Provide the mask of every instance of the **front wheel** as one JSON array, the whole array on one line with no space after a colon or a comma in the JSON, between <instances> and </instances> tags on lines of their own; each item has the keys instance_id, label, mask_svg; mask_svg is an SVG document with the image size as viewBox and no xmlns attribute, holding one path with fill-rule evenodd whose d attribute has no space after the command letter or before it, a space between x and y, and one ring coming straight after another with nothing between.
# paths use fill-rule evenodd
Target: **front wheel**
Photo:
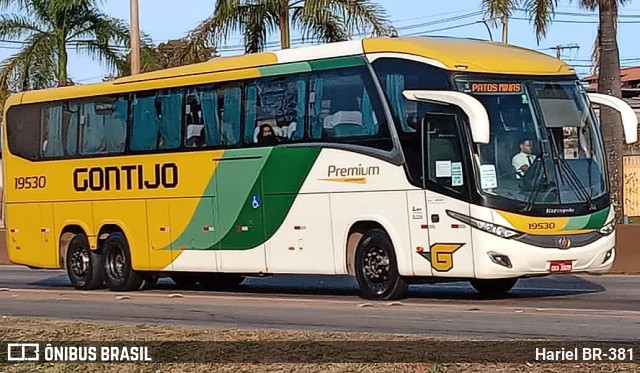
<instances>
[{"instance_id":1,"label":"front wheel","mask_svg":"<svg viewBox=\"0 0 640 373\"><path fill-rule=\"evenodd\" d=\"M72 285L79 290L92 290L102 287L104 281L103 262L103 257L99 254L89 248L89 243L86 234L76 234L70 241L66 252L65 263L67 274Z\"/></svg>"},{"instance_id":2,"label":"front wheel","mask_svg":"<svg viewBox=\"0 0 640 373\"><path fill-rule=\"evenodd\" d=\"M508 292L514 287L518 280L518 278L506 278L502 279L473 279L469 281L473 288L479 293L483 295L496 296L504 295Z\"/></svg>"},{"instance_id":3,"label":"front wheel","mask_svg":"<svg viewBox=\"0 0 640 373\"><path fill-rule=\"evenodd\" d=\"M372 229L365 234L361 239L356 250L355 259L355 270L362 297L366 299L379 300L389 300L402 298L406 292L408 287L407 283L399 274L395 253L392 242L387 233L379 229Z\"/></svg>"},{"instance_id":4,"label":"front wheel","mask_svg":"<svg viewBox=\"0 0 640 373\"><path fill-rule=\"evenodd\" d=\"M109 289L115 291L127 291L144 289L147 279L141 272L133 271L129 246L126 238L122 233L118 232L109 235L103 244L105 281Z\"/></svg>"}]
</instances>

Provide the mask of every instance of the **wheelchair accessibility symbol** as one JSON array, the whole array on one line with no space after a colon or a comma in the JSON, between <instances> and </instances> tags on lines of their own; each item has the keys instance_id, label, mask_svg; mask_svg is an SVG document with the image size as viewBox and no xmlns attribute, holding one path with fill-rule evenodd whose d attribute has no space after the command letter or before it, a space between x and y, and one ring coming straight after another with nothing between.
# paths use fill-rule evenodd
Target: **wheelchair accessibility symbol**
<instances>
[{"instance_id":1,"label":"wheelchair accessibility symbol","mask_svg":"<svg viewBox=\"0 0 640 373\"><path fill-rule=\"evenodd\" d=\"M251 197L253 198L252 199L251 204L253 209L257 209L261 207L259 196L255 195Z\"/></svg>"}]
</instances>

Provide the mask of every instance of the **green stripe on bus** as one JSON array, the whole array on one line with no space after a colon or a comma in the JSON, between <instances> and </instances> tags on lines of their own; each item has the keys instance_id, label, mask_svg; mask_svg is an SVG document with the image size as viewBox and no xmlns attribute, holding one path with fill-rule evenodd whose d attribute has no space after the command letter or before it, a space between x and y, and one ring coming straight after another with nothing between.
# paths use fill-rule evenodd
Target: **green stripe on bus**
<instances>
[{"instance_id":1,"label":"green stripe on bus","mask_svg":"<svg viewBox=\"0 0 640 373\"><path fill-rule=\"evenodd\" d=\"M578 230L583 229L587 226L589 221L591 217L591 215L584 215L586 216L581 216L571 217L569 218L567 223L563 229L564 230Z\"/></svg>"},{"instance_id":2,"label":"green stripe on bus","mask_svg":"<svg viewBox=\"0 0 640 373\"><path fill-rule=\"evenodd\" d=\"M277 65L260 67L258 69L262 77L263 76L284 75L289 74L305 72L311 72L311 66L306 62L297 62L295 63L289 63Z\"/></svg>"},{"instance_id":3,"label":"green stripe on bus","mask_svg":"<svg viewBox=\"0 0 640 373\"><path fill-rule=\"evenodd\" d=\"M218 247L222 250L246 250L262 244L272 237L283 223L320 152L321 148L274 148L269 157L256 184L251 189L251 193L244 201L242 209L238 215L234 225L234 230L226 232ZM252 200L253 196L258 195L262 185L263 194L260 207L256 208ZM239 231L246 226L246 232ZM219 210L221 214L225 210ZM263 224L259 223L260 218Z\"/></svg>"},{"instance_id":4,"label":"green stripe on bus","mask_svg":"<svg viewBox=\"0 0 640 373\"><path fill-rule=\"evenodd\" d=\"M351 56L353 57L345 57L328 59L311 61L309 63L313 71L321 70L325 70L350 67L361 66L365 65L365 60L361 57Z\"/></svg>"},{"instance_id":5,"label":"green stripe on bus","mask_svg":"<svg viewBox=\"0 0 640 373\"><path fill-rule=\"evenodd\" d=\"M235 228L235 223L245 201L251 194L258 178L272 148L260 148L258 149L234 149L225 151L223 157L219 162L216 170L203 194L203 197L214 197L215 202L209 198L202 198L199 203L188 225L172 243L172 247L191 247L192 240L201 238L206 235L210 238L212 234L203 233L202 226L213 220L213 215L217 216L214 222L215 226L215 237L219 237ZM200 248L213 249L219 240L213 240L210 246Z\"/></svg>"},{"instance_id":6,"label":"green stripe on bus","mask_svg":"<svg viewBox=\"0 0 640 373\"><path fill-rule=\"evenodd\" d=\"M598 212L591 214L591 216L588 222L584 228L587 229L597 229L602 227L606 222L606 220L609 214L610 208L611 207L608 207Z\"/></svg>"}]
</instances>

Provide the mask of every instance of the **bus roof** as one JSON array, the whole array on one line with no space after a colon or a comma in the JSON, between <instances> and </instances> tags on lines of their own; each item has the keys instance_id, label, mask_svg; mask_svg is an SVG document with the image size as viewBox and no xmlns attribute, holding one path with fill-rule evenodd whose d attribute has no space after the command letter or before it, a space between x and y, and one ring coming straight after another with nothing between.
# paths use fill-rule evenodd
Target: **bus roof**
<instances>
[{"instance_id":1,"label":"bus roof","mask_svg":"<svg viewBox=\"0 0 640 373\"><path fill-rule=\"evenodd\" d=\"M494 73L532 75L573 75L574 71L571 67L562 61L544 53L524 48L499 43L480 40L443 38L426 38L395 38L363 39L365 53L377 53L384 52L407 53L431 59L440 62L447 70L462 70L481 73Z\"/></svg>"},{"instance_id":2,"label":"bus roof","mask_svg":"<svg viewBox=\"0 0 640 373\"><path fill-rule=\"evenodd\" d=\"M282 64L298 62L302 63L318 59L379 53L412 55L423 58L425 61L449 70L488 73L534 75L574 75L572 68L560 60L546 54L528 49L480 40L414 37L416 38L377 38L349 41L238 56L214 58L206 62L162 70L116 79L108 82L25 92L11 97L7 102L6 107L20 103L28 103L93 96L97 94L104 95L141 90L227 80L255 78L280 72L284 73L291 72L287 67L277 68Z\"/></svg>"}]
</instances>

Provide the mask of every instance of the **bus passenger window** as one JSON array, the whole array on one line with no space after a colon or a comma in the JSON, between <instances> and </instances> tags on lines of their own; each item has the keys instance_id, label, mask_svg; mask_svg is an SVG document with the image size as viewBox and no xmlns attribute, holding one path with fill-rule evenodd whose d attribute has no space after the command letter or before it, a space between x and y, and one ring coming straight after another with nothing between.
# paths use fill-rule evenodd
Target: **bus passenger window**
<instances>
[{"instance_id":1,"label":"bus passenger window","mask_svg":"<svg viewBox=\"0 0 640 373\"><path fill-rule=\"evenodd\" d=\"M344 68L319 72L309 83L309 120L311 128L311 138L325 141L349 143L385 150L391 150L393 146L386 123L381 101L368 69L361 67Z\"/></svg>"},{"instance_id":2,"label":"bus passenger window","mask_svg":"<svg viewBox=\"0 0 640 373\"><path fill-rule=\"evenodd\" d=\"M130 146L132 150L136 151L170 149L174 149L179 147L181 142L182 105L184 93L182 89L172 89L157 92L140 94L135 94L133 104L133 119Z\"/></svg>"},{"instance_id":3,"label":"bus passenger window","mask_svg":"<svg viewBox=\"0 0 640 373\"><path fill-rule=\"evenodd\" d=\"M430 109L430 105L422 103L418 104L408 100L401 94L405 90L450 90L447 73L444 69L420 62L403 59L386 57L377 59L373 63L373 67L379 79L386 96L398 128L401 132L412 133L417 132L419 124L417 119L422 118Z\"/></svg>"},{"instance_id":4,"label":"bus passenger window","mask_svg":"<svg viewBox=\"0 0 640 373\"><path fill-rule=\"evenodd\" d=\"M312 138L337 138L369 135L368 131L363 122L363 112L361 106L364 89L364 85L359 74L350 73L339 71L322 72L315 80L312 88L315 100L312 124Z\"/></svg>"},{"instance_id":5,"label":"bus passenger window","mask_svg":"<svg viewBox=\"0 0 640 373\"><path fill-rule=\"evenodd\" d=\"M227 87L218 87L210 85L193 88L187 96L185 111L185 147L203 147L225 145L234 145L238 143L240 136L241 110L240 103L242 99L240 87L235 86Z\"/></svg>"},{"instance_id":6,"label":"bus passenger window","mask_svg":"<svg viewBox=\"0 0 640 373\"><path fill-rule=\"evenodd\" d=\"M128 105L128 100L125 98L110 98L106 97L82 104L82 124L81 122L82 141L81 154L96 154L119 153L124 151L126 136L126 129Z\"/></svg>"},{"instance_id":7,"label":"bus passenger window","mask_svg":"<svg viewBox=\"0 0 640 373\"><path fill-rule=\"evenodd\" d=\"M63 105L62 126L62 139L63 149L65 149L65 155L69 156L78 155L78 137L80 106L76 103L66 103Z\"/></svg>"},{"instance_id":8,"label":"bus passenger window","mask_svg":"<svg viewBox=\"0 0 640 373\"><path fill-rule=\"evenodd\" d=\"M42 133L41 150L44 158L53 158L65 156L72 156L77 154L79 106L76 104L63 103L65 104L54 105L42 108Z\"/></svg>"},{"instance_id":9,"label":"bus passenger window","mask_svg":"<svg viewBox=\"0 0 640 373\"><path fill-rule=\"evenodd\" d=\"M240 138L241 114L241 89L238 87L229 87L218 91L218 102L222 101L222 104L219 108L221 115L221 143L224 145L233 145L238 143Z\"/></svg>"},{"instance_id":10,"label":"bus passenger window","mask_svg":"<svg viewBox=\"0 0 640 373\"><path fill-rule=\"evenodd\" d=\"M8 146L8 150L15 155L28 159L33 160L39 159L41 155L42 144L46 141L46 135L43 136L40 144L33 140L40 137L41 133L41 124L46 116L47 109L42 105L35 105L31 105L15 106L10 108L6 114L7 123L6 126Z\"/></svg>"},{"instance_id":11,"label":"bus passenger window","mask_svg":"<svg viewBox=\"0 0 640 373\"><path fill-rule=\"evenodd\" d=\"M185 111L185 118L184 122L186 127L185 146L190 147L201 147L207 145L205 127L202 114L202 106L200 98L197 92L192 92L187 95Z\"/></svg>"},{"instance_id":12,"label":"bus passenger window","mask_svg":"<svg viewBox=\"0 0 640 373\"><path fill-rule=\"evenodd\" d=\"M57 105L46 108L43 108L42 135L42 152L44 158L59 157L64 155L62 140L63 109L62 105Z\"/></svg>"},{"instance_id":13,"label":"bus passenger window","mask_svg":"<svg viewBox=\"0 0 640 373\"><path fill-rule=\"evenodd\" d=\"M247 93L244 143L249 144L274 145L280 142L303 139L304 133L304 124L306 101L306 76L293 76L263 79L256 82L247 87ZM268 130L274 136L272 141L261 141L261 133Z\"/></svg>"}]
</instances>

